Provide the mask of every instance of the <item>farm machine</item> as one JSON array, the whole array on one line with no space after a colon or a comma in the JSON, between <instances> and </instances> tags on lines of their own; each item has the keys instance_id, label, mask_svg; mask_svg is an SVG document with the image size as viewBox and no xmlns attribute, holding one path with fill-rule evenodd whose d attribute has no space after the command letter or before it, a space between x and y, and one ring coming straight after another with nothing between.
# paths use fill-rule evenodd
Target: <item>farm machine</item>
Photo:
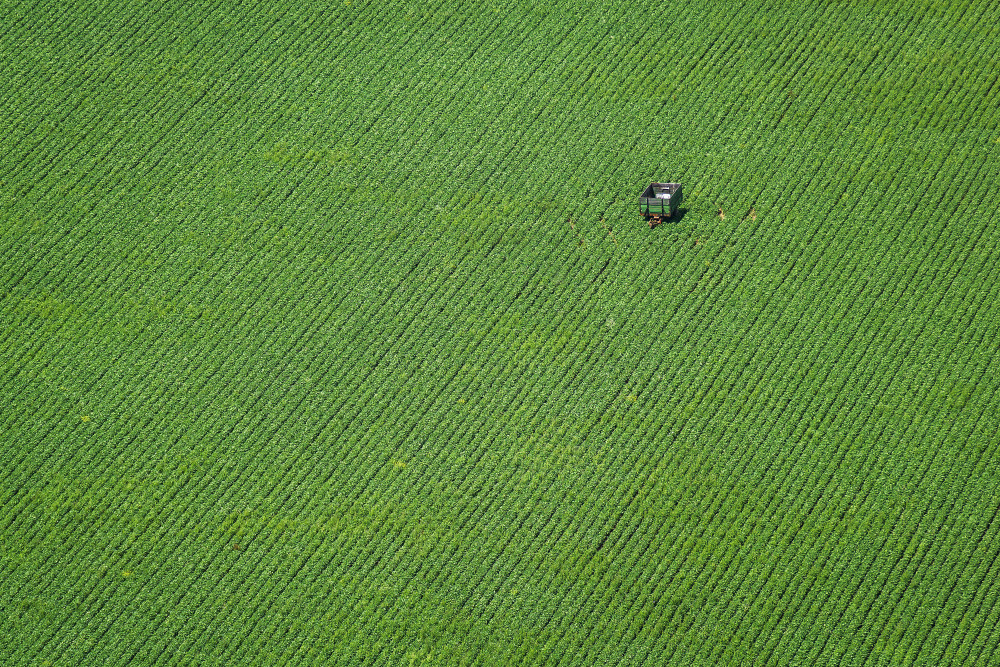
<instances>
[{"instance_id":1,"label":"farm machine","mask_svg":"<svg viewBox=\"0 0 1000 667\"><path fill-rule=\"evenodd\" d=\"M640 214L648 223L651 229L674 217L682 200L682 191L680 183L665 183L653 182L639 195Z\"/></svg>"}]
</instances>

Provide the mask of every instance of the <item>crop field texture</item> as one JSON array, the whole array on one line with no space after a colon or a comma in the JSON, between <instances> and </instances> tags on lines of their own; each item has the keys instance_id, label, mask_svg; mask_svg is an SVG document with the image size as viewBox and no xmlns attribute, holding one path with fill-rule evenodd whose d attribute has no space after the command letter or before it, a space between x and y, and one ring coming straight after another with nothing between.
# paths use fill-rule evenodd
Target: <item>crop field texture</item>
<instances>
[{"instance_id":1,"label":"crop field texture","mask_svg":"<svg viewBox=\"0 0 1000 667\"><path fill-rule=\"evenodd\" d=\"M0 3L0 160L0 664L691 665L1000 665L1000 4L993 0L569 2L165 1ZM681 180L686 196L679 219L650 230L638 216L637 195L652 180Z\"/></svg>"}]
</instances>

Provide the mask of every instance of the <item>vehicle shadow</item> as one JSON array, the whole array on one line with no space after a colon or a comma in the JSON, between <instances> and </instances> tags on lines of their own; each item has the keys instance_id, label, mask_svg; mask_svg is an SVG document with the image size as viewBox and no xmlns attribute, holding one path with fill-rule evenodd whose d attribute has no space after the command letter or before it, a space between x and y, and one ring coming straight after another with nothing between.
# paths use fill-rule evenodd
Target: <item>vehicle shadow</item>
<instances>
[{"instance_id":1,"label":"vehicle shadow","mask_svg":"<svg viewBox=\"0 0 1000 667\"><path fill-rule=\"evenodd\" d=\"M656 225L653 229L654 231L665 227L676 225L682 221L689 210L688 208L678 208L675 214L670 218L663 221L663 223Z\"/></svg>"}]
</instances>

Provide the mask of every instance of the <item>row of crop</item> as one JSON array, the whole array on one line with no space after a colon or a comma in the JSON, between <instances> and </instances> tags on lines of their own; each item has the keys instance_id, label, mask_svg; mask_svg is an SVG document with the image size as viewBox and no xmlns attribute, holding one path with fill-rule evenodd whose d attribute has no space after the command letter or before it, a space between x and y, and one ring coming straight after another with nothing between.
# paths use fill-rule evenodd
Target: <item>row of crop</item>
<instances>
[{"instance_id":1,"label":"row of crop","mask_svg":"<svg viewBox=\"0 0 1000 667\"><path fill-rule=\"evenodd\" d=\"M486 127L498 128L503 127L503 122L496 122L498 123L493 123ZM532 145L538 142L529 142L525 140L519 140L520 143L524 145ZM551 184L548 183L543 184L543 189ZM526 173L528 172L523 172Z\"/></svg>"},{"instance_id":2,"label":"row of crop","mask_svg":"<svg viewBox=\"0 0 1000 667\"><path fill-rule=\"evenodd\" d=\"M566 114L567 117L572 117L573 114ZM535 143L537 142L533 142L531 143ZM527 143L526 141L525 143Z\"/></svg>"},{"instance_id":3,"label":"row of crop","mask_svg":"<svg viewBox=\"0 0 1000 667\"><path fill-rule=\"evenodd\" d=\"M908 437L912 437L915 435L925 437L928 432L927 427L920 427L914 428L912 427L907 430L912 434ZM928 402L923 410L928 410L932 412L938 412L940 408L936 408L933 403ZM903 396L916 396L911 386L904 389ZM923 355L926 355L926 350L922 350L916 353ZM919 333L914 338L919 341L922 337ZM922 345L917 348L912 348L918 350L926 345ZM922 403L926 401L926 399L919 399ZM904 365L912 365L904 362ZM910 422L909 418L906 422Z\"/></svg>"},{"instance_id":4,"label":"row of crop","mask_svg":"<svg viewBox=\"0 0 1000 667\"><path fill-rule=\"evenodd\" d=\"M98 245L89 245L89 247L83 248L76 248L77 251L82 257L83 253L82 251L86 249L88 250L92 250L100 246ZM93 238L94 244L102 240L99 238ZM112 204L116 203L120 203L114 200L118 198L113 198L112 200ZM51 248L55 248L59 246L56 244L52 244ZM114 234L112 233L110 238L114 238ZM88 217L85 214L84 218ZM114 171L111 173L115 173ZM37 267L35 267L36 269L37 271ZM107 209L104 210L107 211Z\"/></svg>"},{"instance_id":5,"label":"row of crop","mask_svg":"<svg viewBox=\"0 0 1000 667\"><path fill-rule=\"evenodd\" d=\"M30 178L27 188L16 196L24 198L24 205L43 205L58 212L60 204L73 203L76 197L52 201L54 192L62 195L114 191L117 178L109 181L106 177L114 172L111 165L131 162L130 148L137 137L131 129L138 118L146 119L146 124L162 121L164 127L175 123L185 109L174 108L172 115L166 105L174 102L178 88L155 81L143 81L144 87L128 92L133 104L124 106L115 89L124 83L113 78L114 68L109 68L102 77L95 76L70 89L75 91L93 89L89 102L66 102L60 111L65 115L57 121L60 129L58 133L39 137L32 133L25 136L26 140L37 141L37 145L30 146L24 152L26 162L18 166L18 172ZM140 94L142 99L159 99L160 111L154 108L149 115L132 93ZM151 49L158 46L155 31L138 47ZM146 149L156 145L144 134L142 146ZM181 53L180 58L190 57L191 53ZM90 57L100 58L104 55L98 52ZM161 96L152 95L158 88ZM171 48L169 43L160 48ZM37 178L40 170L43 178Z\"/></svg>"},{"instance_id":6,"label":"row of crop","mask_svg":"<svg viewBox=\"0 0 1000 667\"><path fill-rule=\"evenodd\" d=\"M71 273L67 272L66 272L64 276L61 277L64 279L72 278L74 277ZM99 275L100 275L99 271L98 274ZM92 278L91 278L92 280L94 279Z\"/></svg>"},{"instance_id":7,"label":"row of crop","mask_svg":"<svg viewBox=\"0 0 1000 667\"><path fill-rule=\"evenodd\" d=\"M777 402L773 403L774 407L780 409L780 411L772 413L772 417L767 420L770 423L778 423L779 419L784 421L783 413L786 408L783 406L787 406L787 398L784 402ZM811 410L809 407L805 406L801 408L803 410L802 414L808 414ZM783 487L785 483L781 483L778 487ZM806 336L805 339L808 340L810 336ZM781 384L777 385L781 387Z\"/></svg>"},{"instance_id":8,"label":"row of crop","mask_svg":"<svg viewBox=\"0 0 1000 667\"><path fill-rule=\"evenodd\" d=\"M65 72L90 72L106 53L108 47L122 49L135 40L138 32L125 30L123 25L117 27L110 42L92 43L86 37L96 29L95 17L86 15L88 7L63 7L57 16L50 8L45 19L35 15L19 26L16 21L12 23L10 33L3 43L4 49L12 52L13 63L30 54L36 55L35 62L23 62L23 86L16 86L7 91L5 101L9 108L21 110L20 114L10 119L12 132L4 140L12 143L7 147L16 156L11 164L15 174L34 177L28 159L38 160L38 149L53 139L45 129L63 126L67 120L72 122L80 110L78 105L72 103L72 98L79 93L79 89L107 83L107 72L101 79L93 73L76 82L77 86L64 85L59 89L59 83L65 84ZM39 111L53 111L58 114L43 120L17 102L24 91L34 90L36 94L47 86L58 89L50 96L44 94L42 106L30 105ZM71 69L64 59L64 50L46 53L48 45L75 37L85 45L81 50L79 41L72 53L75 59ZM21 142L30 144L23 150L16 150ZM37 45L47 45L40 48L43 54L36 54ZM136 46L146 46L141 41ZM49 54L53 59L43 57Z\"/></svg>"},{"instance_id":9,"label":"row of crop","mask_svg":"<svg viewBox=\"0 0 1000 667\"><path fill-rule=\"evenodd\" d=\"M850 83L845 86L838 86L833 81L825 82L819 87L813 86L811 89L818 92L819 96L815 101L811 100L796 101L796 106L801 108L808 113L814 114L825 105L819 102L825 96L829 95L831 90L840 87L845 87L849 88ZM859 71L865 73L870 73L873 68L860 69L855 65L849 65L841 70L843 74L852 71L854 72L848 76L855 79ZM810 65L803 73L807 75L811 72L822 75L824 74L823 70ZM776 195L780 197L781 184L772 184L776 189ZM906 41L902 39L894 43L894 48L899 48ZM769 181L769 178L760 179L765 182ZM809 94L810 88L806 88L805 92ZM748 97L753 98L758 97L752 94ZM815 91L812 95L816 95ZM817 127L815 131L820 129Z\"/></svg>"},{"instance_id":10,"label":"row of crop","mask_svg":"<svg viewBox=\"0 0 1000 667\"><path fill-rule=\"evenodd\" d=\"M67 164L63 155L67 150L67 144L63 136L65 130L57 134L38 138L34 130L26 135L17 132L12 135L32 144L24 152L24 162L15 161L13 174L23 177L36 194L32 197L32 191L23 191L11 200L12 213L29 210L44 210L43 228L49 228L67 212L78 210L81 203L72 197L47 201L43 192L77 192L80 181L88 175L78 170L72 161ZM49 236L35 239L44 240L42 245L32 248L33 262L30 267L36 269L39 262L43 265L51 258L45 253L55 249L58 239L68 240L66 227L49 232ZM98 131L100 115L92 114L84 123L78 136L73 141L86 143L90 152L96 152L102 135ZM29 266L15 263L9 268L14 269L5 281L5 286L9 291L16 285L32 284L24 279ZM57 121L63 125L73 126L76 116L73 105L66 104L65 117ZM15 244L7 249L18 248L22 253L23 238L16 234L7 238L9 242ZM40 155L40 147L53 146L53 151L47 157ZM87 133L91 133L98 144L85 139ZM86 162L90 159L85 150L81 155ZM91 59L99 57L96 52L90 54ZM56 167L61 164L66 166L56 172ZM92 85L101 85L101 81L94 81ZM40 169L44 172L40 177Z\"/></svg>"},{"instance_id":11,"label":"row of crop","mask_svg":"<svg viewBox=\"0 0 1000 667\"><path fill-rule=\"evenodd\" d=\"M634 122L628 113L619 113L622 104L640 91L644 81L625 77L619 95L609 101L596 98L585 90L574 94L571 87L580 84L570 77L557 88L545 90L546 97L529 127L551 128L551 132L538 136L526 132L519 136L518 150L511 154L509 171L522 177L511 181L511 185L520 188L529 187L528 194L534 198L555 195L557 204L577 216L578 222L595 214L584 191L590 190L602 200L606 194L604 184L617 184L621 179L619 172L624 166L617 161L630 151L623 146L635 146L642 141L644 132L632 132L643 125ZM564 63L553 55L538 71L552 77L564 70L585 72L591 67L590 77L598 71L608 76L629 69L623 65L640 57L647 49L641 40L622 43L606 39L611 29L608 24L596 24L584 42L585 48L575 48L575 59ZM581 167L596 159L604 162L600 180L586 180L589 171ZM616 69L599 70L592 65L600 60L621 63ZM669 137L658 137L657 144L669 149ZM522 106L512 110L520 115L526 109ZM540 181L534 175L542 172L547 178ZM519 122L516 116L507 122ZM632 188L633 174L627 187ZM582 203L588 207L580 211Z\"/></svg>"},{"instance_id":12,"label":"row of crop","mask_svg":"<svg viewBox=\"0 0 1000 667\"><path fill-rule=\"evenodd\" d=\"M873 625L882 629L875 639L872 651L877 652L894 651L898 653L925 654L923 645L935 632L947 631L950 619L963 616L967 608L951 600L958 583L964 576L971 554L966 554L966 539L975 538L955 523L958 498L965 495L964 489L969 483L963 471L940 455L927 475L929 479L921 484L924 493L930 496L928 514L914 531L914 537L904 550L904 556L892 573L886 594L892 603L892 610L881 607ZM936 608L930 619L925 610L930 607ZM887 637L887 629L894 626L897 630Z\"/></svg>"},{"instance_id":13,"label":"row of crop","mask_svg":"<svg viewBox=\"0 0 1000 667\"><path fill-rule=\"evenodd\" d=\"M384 83L375 78L362 94L374 97L375 106L359 111L349 98L343 98L343 108L335 112L335 117L351 119L365 119L365 126L352 128L353 146L361 153L372 158L365 177L378 180L384 178L393 179L393 192L408 202L401 212L394 201L389 207L377 207L375 219L395 219L401 213L412 219L421 217L428 202L412 200L411 193L420 189L411 177L440 169L446 173L452 168L434 164L435 145L441 140L443 128L453 127L462 113L476 98L469 96L456 97L456 92L463 87L462 79L475 71L480 64L488 61L497 31L504 30L509 35L510 28L490 19L485 26L473 27L463 24L451 26L450 40L456 44L452 47L448 46L443 35L423 40L404 69L407 77L387 77ZM434 58L440 48L456 48L465 50L468 64L455 68L445 68L445 76L428 77L429 72L436 69ZM409 162L414 163L395 174L383 170L395 165L399 168ZM463 151L448 152L459 161L468 154ZM386 86L392 87L388 94L379 94ZM432 136L428 141L427 128Z\"/></svg>"},{"instance_id":14,"label":"row of crop","mask_svg":"<svg viewBox=\"0 0 1000 667\"><path fill-rule=\"evenodd\" d=\"M238 452L252 442L256 442L256 438L249 440L245 439L252 433L264 440L271 438L271 442L274 443L273 436L276 431L271 431L272 435L270 437L265 433L261 433L257 426L251 423L246 430L241 429L237 424L234 435L240 436L235 444L234 451ZM238 495L242 493L246 493L246 489L235 488L231 490L234 494ZM265 387L260 396L265 397L269 396ZM235 377L239 377L240 374L246 376L246 371L238 371ZM266 466L259 471L263 474L267 470ZM281 423L276 423L275 429L281 427ZM257 494L251 493L251 498ZM225 382L221 382L222 386L225 386ZM252 404L248 407L253 408ZM251 548L250 546L245 548Z\"/></svg>"},{"instance_id":15,"label":"row of crop","mask_svg":"<svg viewBox=\"0 0 1000 667\"><path fill-rule=\"evenodd\" d=\"M440 169L453 172L449 178L467 178L464 187L476 191L496 192L498 188L505 188L507 182L504 177L498 181L491 169L473 169L473 163L465 159L467 154L489 156L489 164L499 166L505 162L504 154L511 156L518 147L539 144L538 139L519 133L518 127L536 128L536 123L512 125L507 125L506 114L514 111L516 102L516 98L509 97L507 102L494 111L481 107L482 102L471 108L469 117L456 125L454 121L448 125L451 129L442 137L451 143L467 147L466 151L450 158L456 161L459 170L455 172L446 162L440 165ZM538 66L545 62L542 52L533 64L529 58L529 65L519 72L515 69L512 75L514 84L520 86L538 78ZM536 177L533 184L542 191L556 190L549 179L539 182ZM525 170L522 163L516 172L523 178L530 178L530 170ZM486 123L474 122L475 118L487 112ZM485 136L496 136L495 140L487 144L483 143ZM515 141L511 141L507 131L518 135ZM513 220L522 224L515 210ZM495 63L483 63L487 66L497 67ZM512 158L511 162L524 162ZM463 120L460 115L454 120ZM505 136L507 141L500 140Z\"/></svg>"}]
</instances>

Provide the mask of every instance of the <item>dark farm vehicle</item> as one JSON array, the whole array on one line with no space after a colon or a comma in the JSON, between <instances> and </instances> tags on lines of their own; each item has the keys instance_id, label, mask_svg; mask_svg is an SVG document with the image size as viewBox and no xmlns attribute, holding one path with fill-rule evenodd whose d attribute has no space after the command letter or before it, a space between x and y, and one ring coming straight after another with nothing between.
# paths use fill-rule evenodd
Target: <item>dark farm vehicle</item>
<instances>
[{"instance_id":1,"label":"dark farm vehicle","mask_svg":"<svg viewBox=\"0 0 1000 667\"><path fill-rule=\"evenodd\" d=\"M665 183L653 182L639 195L640 214L648 223L651 229L676 215L678 207L683 198L681 183Z\"/></svg>"}]
</instances>

